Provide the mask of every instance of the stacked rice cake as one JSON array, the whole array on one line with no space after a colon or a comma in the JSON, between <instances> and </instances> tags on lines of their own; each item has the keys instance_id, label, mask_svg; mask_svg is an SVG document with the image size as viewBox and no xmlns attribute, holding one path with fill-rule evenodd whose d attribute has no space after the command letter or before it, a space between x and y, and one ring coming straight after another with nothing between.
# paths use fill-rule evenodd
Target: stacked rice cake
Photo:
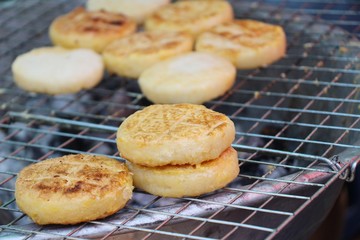
<instances>
[{"instance_id":1,"label":"stacked rice cake","mask_svg":"<svg viewBox=\"0 0 360 240\"><path fill-rule=\"evenodd\" d=\"M172 105L152 105L129 116L120 126L117 133L117 145L121 156L127 160L127 164L133 176L135 186L155 195L166 197L196 196L222 188L235 179L239 172L237 153L231 146L235 136L235 130L234 123L225 115L211 110L201 105L187 104L176 104Z\"/></svg>"}]
</instances>

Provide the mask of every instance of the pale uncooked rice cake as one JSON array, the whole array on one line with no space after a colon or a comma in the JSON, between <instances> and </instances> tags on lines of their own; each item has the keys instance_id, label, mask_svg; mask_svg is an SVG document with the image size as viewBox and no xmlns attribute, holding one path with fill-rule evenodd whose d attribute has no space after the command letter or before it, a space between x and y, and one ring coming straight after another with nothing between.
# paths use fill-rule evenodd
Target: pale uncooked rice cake
<instances>
[{"instance_id":1,"label":"pale uncooked rice cake","mask_svg":"<svg viewBox=\"0 0 360 240\"><path fill-rule=\"evenodd\" d=\"M43 93L55 95L56 94L62 94L75 93L83 89L89 89L97 85L102 80L104 71L104 65L101 56L92 50L88 49L80 49L70 50L59 47L43 47L41 48L33 49L31 51L18 56L13 63L12 66L13 77L16 84L23 89L32 92Z\"/></svg>"},{"instance_id":2,"label":"pale uncooked rice cake","mask_svg":"<svg viewBox=\"0 0 360 240\"><path fill-rule=\"evenodd\" d=\"M144 71L139 78L139 84L142 92L149 100L155 103L189 103L200 104L213 99L222 95L231 88L234 83L236 75L236 68L227 60L214 54L193 52L174 57L156 64Z\"/></svg>"}]
</instances>

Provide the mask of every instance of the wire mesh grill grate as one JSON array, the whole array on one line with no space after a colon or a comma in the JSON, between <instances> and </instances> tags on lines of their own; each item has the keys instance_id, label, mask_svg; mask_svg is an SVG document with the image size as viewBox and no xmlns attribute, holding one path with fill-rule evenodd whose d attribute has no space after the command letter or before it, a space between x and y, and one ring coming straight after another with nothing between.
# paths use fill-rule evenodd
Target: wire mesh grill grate
<instances>
[{"instance_id":1,"label":"wire mesh grill grate","mask_svg":"<svg viewBox=\"0 0 360 240\"><path fill-rule=\"evenodd\" d=\"M196 198L165 199L136 190L134 198L125 209L102 221L94 221L74 226L40 226L33 224L16 206L14 196L14 183L17 173L26 165L52 157L73 153L105 154L122 161L115 146L115 134L118 126L129 114L150 104L143 96L135 82L108 75L98 87L72 95L51 96L27 93L14 86L10 70L11 63L16 56L33 48L50 44L47 34L48 26L55 17L71 10L85 1L50 1L30 0L25 2L15 1L6 1L0 4L0 205L1 226L0 237L12 239L51 238L80 239L89 238L112 239L116 237L127 239L233 239L237 236L247 239L272 239L336 182L349 164L349 160L339 153L350 149L356 153L351 160L357 160L359 148L355 143L358 138L360 129L359 117L360 45L358 40L360 29L360 4L356 1L291 0L287 1L266 0L262 1L232 1L237 18L251 18L282 25L285 29L288 40L287 55L279 61L265 68L238 72L236 84L226 95L206 103L207 107L226 114L235 122L237 130L234 146L239 152L240 174L234 183L219 191ZM335 161L334 154L339 154L340 162Z\"/></svg>"}]
</instances>

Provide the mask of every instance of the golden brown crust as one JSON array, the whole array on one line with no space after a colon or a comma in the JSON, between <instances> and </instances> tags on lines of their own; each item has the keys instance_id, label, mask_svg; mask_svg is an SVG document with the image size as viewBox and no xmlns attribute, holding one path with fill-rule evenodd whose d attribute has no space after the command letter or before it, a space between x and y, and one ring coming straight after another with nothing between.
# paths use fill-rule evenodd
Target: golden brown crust
<instances>
[{"instance_id":1,"label":"golden brown crust","mask_svg":"<svg viewBox=\"0 0 360 240\"><path fill-rule=\"evenodd\" d=\"M286 49L286 37L284 31L281 26L273 25L253 20L235 20L235 21L219 25L199 36L196 42L196 51L207 52L216 54L226 58L232 62L238 69L245 69L265 66L275 61L284 56Z\"/></svg>"},{"instance_id":2,"label":"golden brown crust","mask_svg":"<svg viewBox=\"0 0 360 240\"><path fill-rule=\"evenodd\" d=\"M236 178L239 172L238 160L237 155L237 151L231 147L229 147L217 158L212 160L206 161L196 165L169 165L158 167L147 167L127 162L128 167L134 173L134 186L144 190L152 194L165 197L197 196L206 193L219 189L225 186Z\"/></svg>"},{"instance_id":3,"label":"golden brown crust","mask_svg":"<svg viewBox=\"0 0 360 240\"><path fill-rule=\"evenodd\" d=\"M148 30L175 31L186 32L193 34L195 36L200 33L217 25L222 23L231 21L233 18L233 11L231 5L226 1L184 1L182 2L177 2L163 7L158 10L145 21L145 28Z\"/></svg>"},{"instance_id":4,"label":"golden brown crust","mask_svg":"<svg viewBox=\"0 0 360 240\"><path fill-rule=\"evenodd\" d=\"M170 164L197 164L207 160L216 158L227 148L230 146L235 137L235 130L233 122L225 115L211 110L201 105L187 104L175 104L173 105L153 105L135 113L127 118L120 126L117 135L117 145L121 155L126 159L134 163L146 166L160 166Z\"/></svg>"},{"instance_id":5,"label":"golden brown crust","mask_svg":"<svg viewBox=\"0 0 360 240\"><path fill-rule=\"evenodd\" d=\"M86 5L88 9L92 11L97 10L104 10L110 12L120 13L124 14L134 20L140 24L157 9L162 6L170 3L170 0L88 0Z\"/></svg>"},{"instance_id":6,"label":"golden brown crust","mask_svg":"<svg viewBox=\"0 0 360 240\"><path fill-rule=\"evenodd\" d=\"M26 213L38 224L75 224L80 222L102 218L107 216L117 211L124 206L127 201L131 198L132 184L132 177L125 165L115 160L106 157L76 154L47 160L29 166L23 169L19 174L16 183L16 189L15 194L17 203L20 209ZM78 212L75 216L73 211ZM108 203L105 205L100 202Z\"/></svg>"},{"instance_id":7,"label":"golden brown crust","mask_svg":"<svg viewBox=\"0 0 360 240\"><path fill-rule=\"evenodd\" d=\"M18 183L28 189L32 189L42 197L47 199L55 194L59 194L64 195L69 198L77 197L76 194L87 194L92 197L103 196L109 191L115 190L119 185L123 185L126 179L124 177L128 175L124 166L119 162L96 156L78 155L69 155L61 158L57 158L44 161L29 166L22 171L19 177ZM113 182L113 178L118 180Z\"/></svg>"},{"instance_id":8,"label":"golden brown crust","mask_svg":"<svg viewBox=\"0 0 360 240\"><path fill-rule=\"evenodd\" d=\"M179 54L191 51L193 47L193 39L191 35L185 33L165 32L140 32L127 37L122 38L113 42L104 49L103 57L108 70L121 76L125 76L135 78L139 77L142 72L149 67L158 62Z\"/></svg>"},{"instance_id":9,"label":"golden brown crust","mask_svg":"<svg viewBox=\"0 0 360 240\"><path fill-rule=\"evenodd\" d=\"M83 7L78 7L66 15L60 16L53 21L50 27L49 33L51 39L55 45L60 45L66 48L91 48L99 53L111 42L117 39L131 34L136 31L136 23L124 15L117 13L113 13L102 11L87 12Z\"/></svg>"}]
</instances>

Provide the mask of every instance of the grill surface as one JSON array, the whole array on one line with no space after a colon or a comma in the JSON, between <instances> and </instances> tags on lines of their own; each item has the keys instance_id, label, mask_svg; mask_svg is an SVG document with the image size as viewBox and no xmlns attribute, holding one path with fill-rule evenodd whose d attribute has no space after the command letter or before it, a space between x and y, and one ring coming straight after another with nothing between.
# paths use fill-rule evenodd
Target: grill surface
<instances>
[{"instance_id":1,"label":"grill surface","mask_svg":"<svg viewBox=\"0 0 360 240\"><path fill-rule=\"evenodd\" d=\"M219 191L198 198L166 199L135 190L134 198L125 209L106 219L73 226L36 226L16 206L14 196L14 184L17 173L26 165L48 158L73 153L106 154L121 161L115 146L115 135L117 128L127 115L150 104L143 96L134 81L107 76L101 84L94 89L73 95L50 96L24 92L14 85L10 70L11 63L16 56L33 48L50 44L46 30L54 18L83 3L79 1L6 1L0 4L0 194L0 239L52 238L79 239L94 237L106 239L115 237L153 239L185 238L190 239L235 239L238 235L245 239L300 238L310 233L324 217L332 205L343 182L340 178L351 177L351 169L359 159L360 148L355 141L359 139L360 123L359 113L360 107L359 93L360 79L360 44L358 40L360 27L360 3L356 1L328 1L322 0L300 1L232 1L237 18L251 18L281 25L285 28L288 40L287 54L285 58L266 68L238 72L236 85L227 94L204 105L226 114L235 122L237 128L236 139L233 145L239 152L240 175L234 183ZM302 226L302 234L294 235L294 226Z\"/></svg>"}]
</instances>

